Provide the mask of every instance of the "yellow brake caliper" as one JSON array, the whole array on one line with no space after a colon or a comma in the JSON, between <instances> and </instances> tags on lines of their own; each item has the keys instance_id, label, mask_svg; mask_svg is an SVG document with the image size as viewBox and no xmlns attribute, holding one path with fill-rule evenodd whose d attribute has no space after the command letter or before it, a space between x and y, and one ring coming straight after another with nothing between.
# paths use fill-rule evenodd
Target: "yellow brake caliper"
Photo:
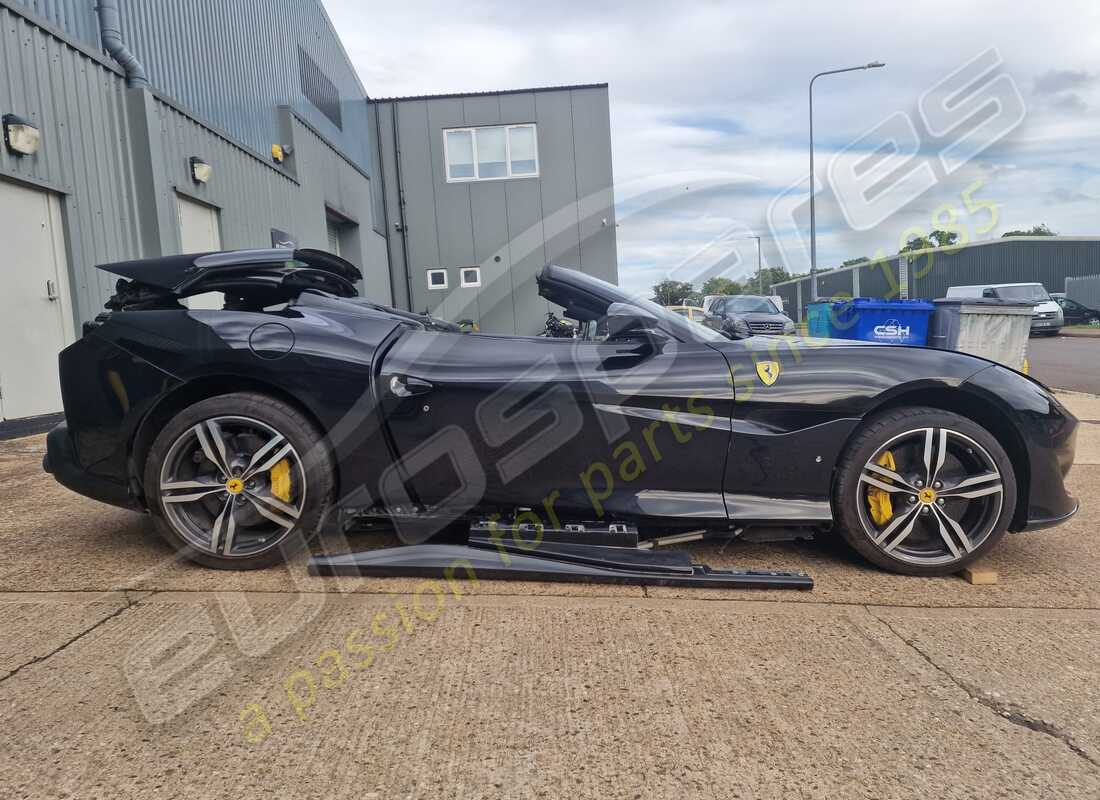
<instances>
[{"instance_id":1,"label":"yellow brake caliper","mask_svg":"<svg viewBox=\"0 0 1100 800\"><path fill-rule=\"evenodd\" d=\"M271 483L271 490L273 495L284 502L289 502L291 497L291 490L292 486L291 481L289 460L283 459L271 468L269 475Z\"/></svg>"},{"instance_id":2,"label":"yellow brake caliper","mask_svg":"<svg viewBox=\"0 0 1100 800\"><path fill-rule=\"evenodd\" d=\"M891 520L893 516L892 500L889 492L876 487L870 487L867 492L867 499L871 516L876 525L882 526ZM896 472L896 464L892 451L887 450L877 461L878 465ZM892 483L888 478L882 478L885 483Z\"/></svg>"}]
</instances>

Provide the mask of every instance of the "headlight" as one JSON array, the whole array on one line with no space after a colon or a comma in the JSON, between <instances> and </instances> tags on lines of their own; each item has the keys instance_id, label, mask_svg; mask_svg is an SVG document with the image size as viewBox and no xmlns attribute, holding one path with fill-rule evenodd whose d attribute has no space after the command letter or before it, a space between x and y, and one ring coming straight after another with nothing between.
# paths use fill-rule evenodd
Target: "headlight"
<instances>
[{"instance_id":1,"label":"headlight","mask_svg":"<svg viewBox=\"0 0 1100 800\"><path fill-rule=\"evenodd\" d=\"M789 334L795 332L796 328L795 323L789 320L784 324L784 333Z\"/></svg>"}]
</instances>

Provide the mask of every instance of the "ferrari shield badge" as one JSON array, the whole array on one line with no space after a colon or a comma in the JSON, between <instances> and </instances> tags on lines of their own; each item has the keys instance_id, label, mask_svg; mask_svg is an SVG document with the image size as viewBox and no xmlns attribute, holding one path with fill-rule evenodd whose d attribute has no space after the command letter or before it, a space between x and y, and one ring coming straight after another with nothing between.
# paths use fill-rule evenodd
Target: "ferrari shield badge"
<instances>
[{"instance_id":1,"label":"ferrari shield badge","mask_svg":"<svg viewBox=\"0 0 1100 800\"><path fill-rule=\"evenodd\" d=\"M764 385L769 386L775 384L779 377L781 370L779 361L758 361L756 365L757 372L760 379Z\"/></svg>"}]
</instances>

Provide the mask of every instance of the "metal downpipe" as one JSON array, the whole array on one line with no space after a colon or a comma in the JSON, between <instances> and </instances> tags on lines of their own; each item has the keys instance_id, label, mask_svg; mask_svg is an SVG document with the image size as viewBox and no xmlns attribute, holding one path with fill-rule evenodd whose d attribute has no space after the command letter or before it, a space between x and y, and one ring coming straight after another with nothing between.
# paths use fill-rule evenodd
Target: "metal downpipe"
<instances>
[{"instance_id":1,"label":"metal downpipe","mask_svg":"<svg viewBox=\"0 0 1100 800\"><path fill-rule=\"evenodd\" d=\"M150 88L150 82L142 64L126 45L122 38L121 25L121 14L117 0L99 0L97 6L98 18L103 46L111 57L122 66L126 75L128 86L132 88Z\"/></svg>"}]
</instances>

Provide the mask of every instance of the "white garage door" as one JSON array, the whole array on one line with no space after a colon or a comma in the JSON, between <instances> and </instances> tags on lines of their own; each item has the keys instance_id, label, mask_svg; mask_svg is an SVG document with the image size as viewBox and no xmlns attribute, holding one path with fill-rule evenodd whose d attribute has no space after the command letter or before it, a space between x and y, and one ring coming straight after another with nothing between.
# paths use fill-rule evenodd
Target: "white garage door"
<instances>
[{"instance_id":1,"label":"white garage door","mask_svg":"<svg viewBox=\"0 0 1100 800\"><path fill-rule=\"evenodd\" d=\"M177 195L177 200L182 253L186 254L218 251L222 249L217 209L189 199L181 195ZM193 309L221 309L225 300L222 293L209 293L188 298L187 305Z\"/></svg>"},{"instance_id":2,"label":"white garage door","mask_svg":"<svg viewBox=\"0 0 1100 800\"><path fill-rule=\"evenodd\" d=\"M54 194L11 183L0 181L0 240L3 244L4 260L0 290L0 415L4 419L17 419L62 411L57 365L57 354L74 339L73 323L59 201Z\"/></svg>"}]
</instances>

